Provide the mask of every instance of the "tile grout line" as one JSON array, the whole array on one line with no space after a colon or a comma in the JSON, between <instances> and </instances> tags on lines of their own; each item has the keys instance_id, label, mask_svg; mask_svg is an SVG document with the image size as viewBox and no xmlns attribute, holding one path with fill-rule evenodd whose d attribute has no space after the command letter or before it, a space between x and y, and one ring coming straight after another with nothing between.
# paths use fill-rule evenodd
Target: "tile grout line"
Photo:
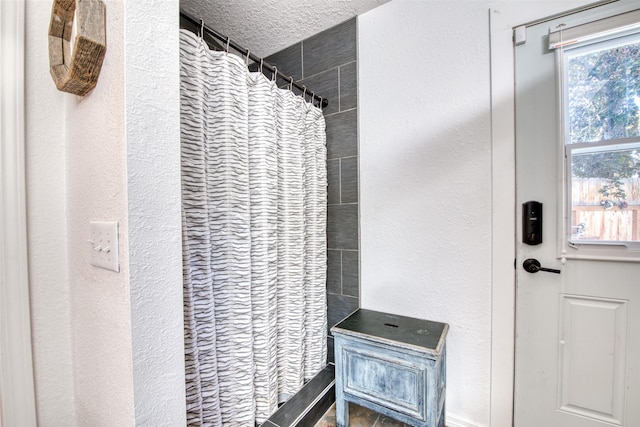
<instances>
[{"instance_id":1,"label":"tile grout line","mask_svg":"<svg viewBox=\"0 0 640 427\"><path fill-rule=\"evenodd\" d=\"M344 295L343 292L343 259L342 250L340 250L340 295Z\"/></svg>"},{"instance_id":2,"label":"tile grout line","mask_svg":"<svg viewBox=\"0 0 640 427\"><path fill-rule=\"evenodd\" d=\"M327 162L336 160L345 159L357 159L357 156L353 155L348 155L350 156L339 157L331 158L327 158Z\"/></svg>"},{"instance_id":3,"label":"tile grout line","mask_svg":"<svg viewBox=\"0 0 640 427\"><path fill-rule=\"evenodd\" d=\"M339 65L337 68L338 68L337 75L338 79L337 83L338 101L338 111L341 111L341 82L340 78L341 72L341 66L343 65Z\"/></svg>"},{"instance_id":4,"label":"tile grout line","mask_svg":"<svg viewBox=\"0 0 640 427\"><path fill-rule=\"evenodd\" d=\"M331 113L325 115L325 117L329 117L340 114L357 110L357 107L352 107L354 108L345 109L347 110L338 111Z\"/></svg>"},{"instance_id":5,"label":"tile grout line","mask_svg":"<svg viewBox=\"0 0 640 427\"><path fill-rule=\"evenodd\" d=\"M342 158L338 158L338 168L339 168L338 173L338 177L339 183L338 181L339 193L339 204L342 204Z\"/></svg>"},{"instance_id":6,"label":"tile grout line","mask_svg":"<svg viewBox=\"0 0 640 427\"><path fill-rule=\"evenodd\" d=\"M302 76L301 80L303 80L305 79L304 70L304 40L300 42L301 46L301 76Z\"/></svg>"},{"instance_id":7,"label":"tile grout line","mask_svg":"<svg viewBox=\"0 0 640 427\"><path fill-rule=\"evenodd\" d=\"M339 72L339 70L338 70L341 65L340 65L320 71L312 75L303 77L301 80L311 79L316 77L322 74L328 73L335 70Z\"/></svg>"}]
</instances>

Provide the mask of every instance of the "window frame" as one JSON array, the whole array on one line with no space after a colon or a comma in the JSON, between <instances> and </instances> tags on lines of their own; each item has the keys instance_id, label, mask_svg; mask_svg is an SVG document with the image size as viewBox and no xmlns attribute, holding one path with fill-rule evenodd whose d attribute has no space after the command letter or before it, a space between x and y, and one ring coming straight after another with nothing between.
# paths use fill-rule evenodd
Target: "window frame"
<instances>
[{"instance_id":1,"label":"window frame","mask_svg":"<svg viewBox=\"0 0 640 427\"><path fill-rule=\"evenodd\" d=\"M632 40L640 42L640 23L631 28L622 26L617 32L615 28L609 29L603 34L584 37L584 41L573 40L569 43L556 46L555 51L558 110L559 114L558 122L559 172L561 189L558 193L558 229L561 233L558 239L558 257L562 259L579 259L640 262L640 241L619 241L577 240L571 238L572 224L572 157L574 152L606 152L634 148L640 145L640 136L636 137L597 141L583 142L566 142L570 139L568 122L569 118L567 96L568 90L565 86L568 70L565 66L566 52L574 52L578 50L588 50L596 44L606 47L620 45L622 40Z\"/></svg>"}]
</instances>

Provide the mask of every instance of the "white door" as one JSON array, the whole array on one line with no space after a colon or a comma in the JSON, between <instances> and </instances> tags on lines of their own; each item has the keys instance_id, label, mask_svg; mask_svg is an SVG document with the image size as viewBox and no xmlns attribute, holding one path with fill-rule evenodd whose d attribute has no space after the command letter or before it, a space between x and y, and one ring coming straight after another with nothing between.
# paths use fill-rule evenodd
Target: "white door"
<instances>
[{"instance_id":1,"label":"white door","mask_svg":"<svg viewBox=\"0 0 640 427\"><path fill-rule=\"evenodd\" d=\"M592 107L597 104L593 97L604 92L603 74L615 75L614 69L606 70L593 59L599 52L619 48L619 41L605 42L600 49L588 34L598 31L603 40L613 37L602 33L603 29L619 28L624 19L618 14L640 8L640 1L622 1L526 27L526 42L515 47L516 92L517 244L516 276L517 282L514 423L516 427L538 426L551 427L640 426L640 248L638 235L640 202L637 173L615 171L614 175L606 175L599 169L602 158L639 158L640 154L640 122L637 115L640 98L631 94L623 112L600 110L591 117L582 104L589 97ZM523 226L542 220L542 244L523 244ZM528 201L542 202L542 219L539 211L522 221L522 204ZM607 129L622 116L627 118L625 135L610 135ZM543 268L556 269L559 273L543 271L526 272L522 264L528 259L536 259ZM627 74L627 92L640 86L640 70ZM600 130L588 130L607 114L616 115L615 120L604 121ZM577 67L586 63L595 68L582 75L579 70L566 71L568 66ZM595 25L587 23L613 15L619 15ZM550 41L559 45L576 40L563 48L550 48ZM634 32L633 25L627 25L625 36ZM576 115L569 124L564 120L572 114ZM565 142L576 140L575 144L564 147ZM616 40L624 34L615 30ZM579 114L570 108L583 108ZM569 76L570 84L560 76ZM640 37L630 43L640 43Z\"/></svg>"}]
</instances>

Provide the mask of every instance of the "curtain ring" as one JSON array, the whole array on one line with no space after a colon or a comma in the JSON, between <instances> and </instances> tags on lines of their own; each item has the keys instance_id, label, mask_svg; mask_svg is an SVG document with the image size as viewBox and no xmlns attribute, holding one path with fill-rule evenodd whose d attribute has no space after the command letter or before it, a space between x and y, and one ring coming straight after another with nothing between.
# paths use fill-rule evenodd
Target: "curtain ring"
<instances>
[{"instance_id":1,"label":"curtain ring","mask_svg":"<svg viewBox=\"0 0 640 427\"><path fill-rule=\"evenodd\" d=\"M323 107L322 103L323 99L320 95L319 98L319 107L322 112Z\"/></svg>"},{"instance_id":2,"label":"curtain ring","mask_svg":"<svg viewBox=\"0 0 640 427\"><path fill-rule=\"evenodd\" d=\"M293 81L294 83L293 77L290 77L290 79L289 90L292 91L293 89Z\"/></svg>"},{"instance_id":3,"label":"curtain ring","mask_svg":"<svg viewBox=\"0 0 640 427\"><path fill-rule=\"evenodd\" d=\"M272 81L275 82L277 81L277 72L278 74L277 67L275 66L273 67L272 76Z\"/></svg>"},{"instance_id":4,"label":"curtain ring","mask_svg":"<svg viewBox=\"0 0 640 427\"><path fill-rule=\"evenodd\" d=\"M259 70L261 74L263 71L263 67L264 59L262 58L260 58L260 61Z\"/></svg>"},{"instance_id":5,"label":"curtain ring","mask_svg":"<svg viewBox=\"0 0 640 427\"><path fill-rule=\"evenodd\" d=\"M306 86L303 85L303 96L302 94L303 100L307 101L306 100L306 94L307 90Z\"/></svg>"},{"instance_id":6,"label":"curtain ring","mask_svg":"<svg viewBox=\"0 0 640 427\"><path fill-rule=\"evenodd\" d=\"M247 68L249 65L250 55L250 51L251 50L247 49L246 57L246 61L245 61Z\"/></svg>"},{"instance_id":7,"label":"curtain ring","mask_svg":"<svg viewBox=\"0 0 640 427\"><path fill-rule=\"evenodd\" d=\"M226 45L226 50L225 48L226 53L229 53L230 38L231 37L227 36Z\"/></svg>"},{"instance_id":8,"label":"curtain ring","mask_svg":"<svg viewBox=\"0 0 640 427\"><path fill-rule=\"evenodd\" d=\"M200 19L201 25L199 37L203 39L204 35L204 25L205 27L204 20L202 19Z\"/></svg>"}]
</instances>

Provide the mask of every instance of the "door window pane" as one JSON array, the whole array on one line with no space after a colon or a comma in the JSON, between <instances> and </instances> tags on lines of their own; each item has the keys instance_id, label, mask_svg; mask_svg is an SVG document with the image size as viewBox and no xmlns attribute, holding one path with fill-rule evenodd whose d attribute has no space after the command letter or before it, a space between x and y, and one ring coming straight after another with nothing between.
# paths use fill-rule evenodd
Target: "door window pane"
<instances>
[{"instance_id":1,"label":"door window pane","mask_svg":"<svg viewBox=\"0 0 640 427\"><path fill-rule=\"evenodd\" d=\"M566 84L568 104L568 143L589 142L640 136L640 41L637 36L629 40L617 40L593 45L567 52L566 59Z\"/></svg>"},{"instance_id":2,"label":"door window pane","mask_svg":"<svg viewBox=\"0 0 640 427\"><path fill-rule=\"evenodd\" d=\"M640 34L628 36L615 38L565 50L563 54L564 78L565 132L569 201L568 223L570 227L569 236L571 242L640 242L640 196L639 192L640 154Z\"/></svg>"},{"instance_id":3,"label":"door window pane","mask_svg":"<svg viewBox=\"0 0 640 427\"><path fill-rule=\"evenodd\" d=\"M605 146L605 150L577 149L571 151L571 241L640 241L640 180L637 171L640 160L640 151L636 149L618 150L608 150Z\"/></svg>"}]
</instances>

